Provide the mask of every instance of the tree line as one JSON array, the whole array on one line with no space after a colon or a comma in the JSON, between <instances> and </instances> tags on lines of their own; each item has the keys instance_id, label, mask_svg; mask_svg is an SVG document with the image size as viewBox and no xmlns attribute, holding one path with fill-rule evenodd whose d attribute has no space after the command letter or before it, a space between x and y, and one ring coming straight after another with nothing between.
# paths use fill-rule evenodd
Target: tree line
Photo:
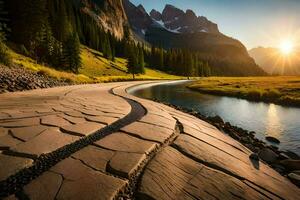
<instances>
[{"instance_id":1,"label":"tree line","mask_svg":"<svg viewBox=\"0 0 300 200\"><path fill-rule=\"evenodd\" d=\"M124 26L124 36L121 40L117 38L109 32L107 32L100 27L96 19L84 12L73 1L63 0L25 0L13 0L7 1L7 12L3 10L3 0L0 0L0 5L3 13L7 13L8 23L10 30L8 35L8 39L19 45L19 51L24 54L33 58L39 62L46 63L56 68L77 73L81 66L80 47L80 43L89 47L102 52L104 57L113 61L116 56L123 57L128 59L128 73L134 74L141 74L145 73L144 67L148 67L167 72L173 74L187 76L211 76L213 72L209 62L203 60L199 53L184 49L165 49L158 47L146 47L142 44L135 42L130 35L130 27ZM0 53L5 51L4 37L3 30L5 26L2 22L0 43L3 47L0 48Z\"/></svg>"},{"instance_id":2,"label":"tree line","mask_svg":"<svg viewBox=\"0 0 300 200\"><path fill-rule=\"evenodd\" d=\"M151 51L145 51L146 58L146 62L148 66L168 73L185 76L211 76L211 68L209 65L209 63L204 61L200 58L199 53L185 49L174 49L164 50L163 48L159 48L152 46Z\"/></svg>"}]
</instances>

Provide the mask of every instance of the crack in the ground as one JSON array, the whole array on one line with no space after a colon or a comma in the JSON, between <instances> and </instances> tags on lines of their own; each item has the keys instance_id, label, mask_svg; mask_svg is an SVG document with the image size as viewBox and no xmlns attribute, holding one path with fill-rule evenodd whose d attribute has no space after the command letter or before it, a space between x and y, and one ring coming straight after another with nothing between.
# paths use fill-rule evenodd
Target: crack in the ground
<instances>
[{"instance_id":1,"label":"crack in the ground","mask_svg":"<svg viewBox=\"0 0 300 200\"><path fill-rule=\"evenodd\" d=\"M245 183L248 182L263 190L268 193L273 195L279 198L280 199L284 199L273 192L268 190L269 189L264 188L249 180L244 177L238 175L224 168L212 163L206 161L189 154L185 151L179 146L173 143L170 145L177 150L182 154L191 159L197 162L202 164L207 167L224 173L237 179L241 181L259 193L269 198L267 195L252 186L252 188L249 184ZM183 130L183 126L179 121L180 132L181 134L185 134Z\"/></svg>"},{"instance_id":2,"label":"crack in the ground","mask_svg":"<svg viewBox=\"0 0 300 200\"><path fill-rule=\"evenodd\" d=\"M246 164L248 164L248 163L242 160L241 160L237 157L231 154L216 146L210 143L196 137L190 134L184 132L184 133L181 134L186 135L192 137L192 138L208 145L228 155L237 159Z\"/></svg>"},{"instance_id":3,"label":"crack in the ground","mask_svg":"<svg viewBox=\"0 0 300 200\"><path fill-rule=\"evenodd\" d=\"M141 183L141 179L143 175L146 168L153 158L161 151L166 147L173 143L176 139L180 133L180 129L178 125L177 120L176 122L173 134L162 144L159 145L157 149L151 152L151 153L146 160L145 159L142 167L141 165L141 168L139 172L135 178L135 184L133 188L132 189L131 195L130 197L134 199L138 199L139 197L139 195L145 195L143 194L138 194L137 191ZM141 198L143 199L146 197L144 196ZM150 197L147 198L151 199Z\"/></svg>"},{"instance_id":4,"label":"crack in the ground","mask_svg":"<svg viewBox=\"0 0 300 200\"><path fill-rule=\"evenodd\" d=\"M21 170L15 174L0 182L0 198L3 198L15 193L22 191L23 187L39 176L44 172L49 170L53 166L59 162L69 157L74 153L91 144L105 137L106 136L118 131L122 128L140 119L145 115L146 115L147 111L141 104L135 101L128 98L117 95L113 93L113 89L109 90L113 95L121 97L129 103L131 107L131 112L123 118L115 122L110 125L105 127L90 135L82 138L72 143L58 149L50 153L45 154L38 157L35 161L31 167L25 168Z\"/></svg>"},{"instance_id":5,"label":"crack in the ground","mask_svg":"<svg viewBox=\"0 0 300 200\"><path fill-rule=\"evenodd\" d=\"M12 138L17 140L21 142L26 142L26 141L14 135L12 131L10 129L8 132L8 135L12 137Z\"/></svg>"},{"instance_id":6,"label":"crack in the ground","mask_svg":"<svg viewBox=\"0 0 300 200\"><path fill-rule=\"evenodd\" d=\"M37 156L33 154L24 153L20 152L18 152L8 149L9 150L4 150L2 153L2 154L15 157L28 158L34 160L38 159L37 158ZM1 182L0 184L1 186Z\"/></svg>"},{"instance_id":7,"label":"crack in the ground","mask_svg":"<svg viewBox=\"0 0 300 200\"><path fill-rule=\"evenodd\" d=\"M258 185L255 183L249 180L244 180L246 181L243 181L246 185L253 189L264 196L265 196L270 199L272 199L271 197L267 196L267 195L256 188L252 186L249 184L250 183L259 188L266 192L275 196L280 199L284 200L285 198L282 197L267 189L262 187L259 185ZM248 183L246 182L250 182Z\"/></svg>"},{"instance_id":8,"label":"crack in the ground","mask_svg":"<svg viewBox=\"0 0 300 200\"><path fill-rule=\"evenodd\" d=\"M171 128L167 127L166 123L165 125L160 125L153 123L139 120L138 122L140 123L149 124L147 125L152 125L163 128L171 130L174 130Z\"/></svg>"},{"instance_id":9,"label":"crack in the ground","mask_svg":"<svg viewBox=\"0 0 300 200\"><path fill-rule=\"evenodd\" d=\"M117 174L109 173L110 172L100 170L90 165L83 160L75 157L73 156L71 156L72 159L80 161L84 166L88 167L88 168L97 172L99 172L103 174L117 178L123 180L127 181L128 179L125 178L121 176L115 175Z\"/></svg>"},{"instance_id":10,"label":"crack in the ground","mask_svg":"<svg viewBox=\"0 0 300 200\"><path fill-rule=\"evenodd\" d=\"M157 140L145 138L139 135L128 131L121 130L118 132L126 134L135 138L150 142L158 143L161 144L161 142Z\"/></svg>"}]
</instances>

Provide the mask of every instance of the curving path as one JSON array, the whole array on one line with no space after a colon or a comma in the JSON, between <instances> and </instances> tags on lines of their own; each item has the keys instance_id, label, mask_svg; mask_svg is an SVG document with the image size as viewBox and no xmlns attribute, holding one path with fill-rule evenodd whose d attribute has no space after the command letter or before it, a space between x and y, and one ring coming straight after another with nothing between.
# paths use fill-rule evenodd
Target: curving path
<instances>
[{"instance_id":1,"label":"curving path","mask_svg":"<svg viewBox=\"0 0 300 200\"><path fill-rule=\"evenodd\" d=\"M160 199L297 199L300 194L300 190L286 179L262 162L253 163L249 160L250 150L219 131L214 127L190 115L186 114L164 105L132 96L126 93L126 89L133 86L150 82L128 82L91 85L72 86L15 93L0 94L0 198L11 199Z\"/></svg>"}]
</instances>

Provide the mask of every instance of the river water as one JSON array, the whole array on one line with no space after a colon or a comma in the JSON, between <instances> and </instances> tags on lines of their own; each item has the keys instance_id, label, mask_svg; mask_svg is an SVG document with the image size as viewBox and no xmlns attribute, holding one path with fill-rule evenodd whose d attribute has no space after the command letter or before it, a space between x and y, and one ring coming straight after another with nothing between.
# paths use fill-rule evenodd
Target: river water
<instances>
[{"instance_id":1,"label":"river water","mask_svg":"<svg viewBox=\"0 0 300 200\"><path fill-rule=\"evenodd\" d=\"M157 85L137 87L129 90L128 92L139 97L149 99L157 99L157 100L186 108L195 110L206 116L213 116L218 115L222 117L225 121L250 131L255 131L258 139L264 140L265 136L273 136L281 141L279 148L282 150L290 150L300 155L300 109L292 107L285 107L273 104L260 102L253 102L236 98L210 95L197 92L186 88L187 81L177 81Z\"/></svg>"}]
</instances>

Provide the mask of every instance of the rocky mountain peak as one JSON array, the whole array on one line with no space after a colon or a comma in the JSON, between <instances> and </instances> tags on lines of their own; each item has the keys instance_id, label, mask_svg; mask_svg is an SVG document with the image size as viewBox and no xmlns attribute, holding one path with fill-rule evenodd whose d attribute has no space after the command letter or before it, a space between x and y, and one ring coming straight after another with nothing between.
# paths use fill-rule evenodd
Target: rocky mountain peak
<instances>
[{"instance_id":1,"label":"rocky mountain peak","mask_svg":"<svg viewBox=\"0 0 300 200\"><path fill-rule=\"evenodd\" d=\"M150 13L150 17L153 19L157 21L161 21L162 19L162 14L158 11L154 9L152 9Z\"/></svg>"},{"instance_id":2,"label":"rocky mountain peak","mask_svg":"<svg viewBox=\"0 0 300 200\"><path fill-rule=\"evenodd\" d=\"M127 16L131 27L133 31L133 32L141 37L143 37L148 27L150 27L153 22L143 6L141 5L136 6L133 4L128 0L123 0L123 5Z\"/></svg>"},{"instance_id":3,"label":"rocky mountain peak","mask_svg":"<svg viewBox=\"0 0 300 200\"><path fill-rule=\"evenodd\" d=\"M212 22L201 16L197 17L197 16L193 10L189 9L185 12L182 10L171 5L167 4L164 9L162 13L161 18L163 22L165 27L172 32L181 33L192 33L203 32L214 33L218 34L219 33L218 26ZM151 17L157 21L160 21L160 18L157 12L153 11L152 13L153 17L151 15Z\"/></svg>"},{"instance_id":4,"label":"rocky mountain peak","mask_svg":"<svg viewBox=\"0 0 300 200\"><path fill-rule=\"evenodd\" d=\"M173 20L182 16L185 14L184 11L181 10L171 5L167 4L164 9L162 13L162 19L165 23L166 22Z\"/></svg>"},{"instance_id":5,"label":"rocky mountain peak","mask_svg":"<svg viewBox=\"0 0 300 200\"><path fill-rule=\"evenodd\" d=\"M148 15L144 7L140 4L137 6L137 10L138 8L143 14L147 14Z\"/></svg>"},{"instance_id":6,"label":"rocky mountain peak","mask_svg":"<svg viewBox=\"0 0 300 200\"><path fill-rule=\"evenodd\" d=\"M197 18L196 14L194 13L195 12L189 9L186 11L186 17L194 19Z\"/></svg>"},{"instance_id":7,"label":"rocky mountain peak","mask_svg":"<svg viewBox=\"0 0 300 200\"><path fill-rule=\"evenodd\" d=\"M132 27L139 36L144 37L148 29L154 26L159 27L168 31L179 34L188 33L195 33L204 32L209 33L220 34L217 24L214 23L208 20L204 17L198 17L193 10L189 9L184 11L172 5L168 4L166 5L161 13L154 9L150 11L150 16L146 11L142 5L135 6L128 0L123 0L124 7L129 20Z\"/></svg>"}]
</instances>

